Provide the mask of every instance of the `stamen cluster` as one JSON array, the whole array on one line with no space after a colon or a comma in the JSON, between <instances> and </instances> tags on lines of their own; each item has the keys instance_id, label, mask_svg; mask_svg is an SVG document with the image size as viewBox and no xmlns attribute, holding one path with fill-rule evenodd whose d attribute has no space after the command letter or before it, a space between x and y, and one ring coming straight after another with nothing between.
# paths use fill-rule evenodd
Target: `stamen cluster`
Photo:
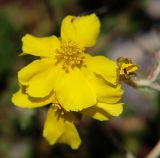
<instances>
[{"instance_id":1,"label":"stamen cluster","mask_svg":"<svg viewBox=\"0 0 160 158\"><path fill-rule=\"evenodd\" d=\"M84 57L83 55L84 51L84 48L82 48L76 43L72 41L67 41L69 42L63 42L60 47L61 48L57 49L57 56L56 54L57 59L57 63L61 62L62 60L63 64L63 70L64 68L66 72L69 72L69 68L72 68L72 70L75 66L80 67L83 65L83 61Z\"/></svg>"}]
</instances>

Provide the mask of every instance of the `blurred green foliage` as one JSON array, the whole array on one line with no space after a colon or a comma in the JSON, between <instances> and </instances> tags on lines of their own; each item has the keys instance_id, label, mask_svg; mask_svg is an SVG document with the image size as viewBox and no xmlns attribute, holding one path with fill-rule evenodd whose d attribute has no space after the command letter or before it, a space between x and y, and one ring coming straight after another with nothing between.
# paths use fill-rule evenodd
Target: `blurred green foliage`
<instances>
[{"instance_id":1,"label":"blurred green foliage","mask_svg":"<svg viewBox=\"0 0 160 158\"><path fill-rule=\"evenodd\" d=\"M17 54L18 53L14 53L17 51L18 43L13 42L15 39L16 41L16 32L17 32L13 25L11 23L8 19L6 15L4 13L0 13L0 42L1 40L0 49L0 60L1 64L0 69L0 76L10 69L10 68L13 63L13 59Z\"/></svg>"}]
</instances>

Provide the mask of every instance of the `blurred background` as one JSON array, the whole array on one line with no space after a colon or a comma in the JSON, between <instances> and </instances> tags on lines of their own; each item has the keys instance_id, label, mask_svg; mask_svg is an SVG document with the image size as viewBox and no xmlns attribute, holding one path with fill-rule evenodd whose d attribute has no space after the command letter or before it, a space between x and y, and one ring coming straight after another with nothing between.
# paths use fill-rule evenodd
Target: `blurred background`
<instances>
[{"instance_id":1,"label":"blurred background","mask_svg":"<svg viewBox=\"0 0 160 158\"><path fill-rule=\"evenodd\" d=\"M115 60L121 56L130 58L140 66L136 76L137 79L146 78L153 71L156 65L156 53L160 48L160 0L94 0L0 0L0 110L0 158L91 158L122 158L126 157L131 158L135 157L142 158L147 156L157 143L160 137L160 92L149 88L141 88L135 89L124 84L125 94L123 100L125 104L123 113L120 117L104 122L100 122L89 118L85 118L79 123L78 128L82 139L82 143L79 149L75 151L71 150L68 146L61 144L50 146L42 136L43 125L47 108L29 109L21 109L14 106L11 102L11 97L14 92L18 90L17 73L21 68L33 60L34 56L29 56L19 57L22 45L21 40L22 36L28 33L38 36L59 35L60 31L61 21L67 14L78 15L88 14L94 12L99 16L101 23L101 32L96 46L87 51L93 54L102 54ZM125 153L129 153L127 157Z\"/></svg>"}]
</instances>

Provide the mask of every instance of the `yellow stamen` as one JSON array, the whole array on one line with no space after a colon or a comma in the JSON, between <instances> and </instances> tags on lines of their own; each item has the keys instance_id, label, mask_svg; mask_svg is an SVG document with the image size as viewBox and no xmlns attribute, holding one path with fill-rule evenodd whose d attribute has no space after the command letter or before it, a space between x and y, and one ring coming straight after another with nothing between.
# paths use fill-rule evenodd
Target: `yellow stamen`
<instances>
[{"instance_id":1,"label":"yellow stamen","mask_svg":"<svg viewBox=\"0 0 160 158\"><path fill-rule=\"evenodd\" d=\"M57 51L57 56L56 54L57 59L57 63L58 63L62 61L63 63L63 69L68 72L71 67L73 69L75 66L80 67L84 64L83 63L84 55L83 57L84 52L84 48L81 48L77 43L70 41L66 42L64 42L62 43L60 48Z\"/></svg>"}]
</instances>

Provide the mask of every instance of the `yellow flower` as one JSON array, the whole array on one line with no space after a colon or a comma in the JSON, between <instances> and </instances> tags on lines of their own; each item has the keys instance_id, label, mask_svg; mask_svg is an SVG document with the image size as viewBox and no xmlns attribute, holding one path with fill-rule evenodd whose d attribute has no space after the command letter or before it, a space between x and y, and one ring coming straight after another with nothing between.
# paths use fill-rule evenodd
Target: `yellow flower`
<instances>
[{"instance_id":1,"label":"yellow flower","mask_svg":"<svg viewBox=\"0 0 160 158\"><path fill-rule=\"evenodd\" d=\"M53 35L54 36L39 38L28 34L24 36L22 40L23 44L23 54L30 54L35 56L39 56L41 58L34 61L30 64L19 71L18 75L18 79L20 84L26 86L26 92L29 96L37 98L43 98L48 96L54 91L59 102L65 110L70 111L79 111L86 108L90 107L94 105L98 102L98 98L105 98L105 102L110 103L117 103L118 100L120 100L122 93L121 87L116 85L117 75L117 66L115 61L110 60L103 56L93 56L86 54L85 48L93 46L99 33L100 25L99 20L95 14L90 14L92 15L78 17L72 16L68 16L63 19L61 29L61 37L59 38ZM110 88L116 93L112 96L110 96Z\"/></svg>"},{"instance_id":2,"label":"yellow flower","mask_svg":"<svg viewBox=\"0 0 160 158\"><path fill-rule=\"evenodd\" d=\"M117 73L118 67L116 62L108 59L103 56L92 56L86 53L85 48L90 47L94 45L99 32L100 22L95 14L80 17L68 16L63 20L61 28L61 37L52 36L48 37L38 38L31 35L25 35L22 40L23 44L23 54L29 54L41 57L19 71L18 76L20 87L19 91L14 94L12 98L12 101L16 106L24 108L35 108L44 106L49 104L51 105L46 118L43 132L43 136L48 140L50 144L63 143L70 145L72 149L77 149L81 142L81 140L74 124L79 120L79 115L87 115L102 121L107 120L114 116L119 116L123 109L123 104L120 102L123 92L120 84L117 84Z\"/></svg>"}]
</instances>

